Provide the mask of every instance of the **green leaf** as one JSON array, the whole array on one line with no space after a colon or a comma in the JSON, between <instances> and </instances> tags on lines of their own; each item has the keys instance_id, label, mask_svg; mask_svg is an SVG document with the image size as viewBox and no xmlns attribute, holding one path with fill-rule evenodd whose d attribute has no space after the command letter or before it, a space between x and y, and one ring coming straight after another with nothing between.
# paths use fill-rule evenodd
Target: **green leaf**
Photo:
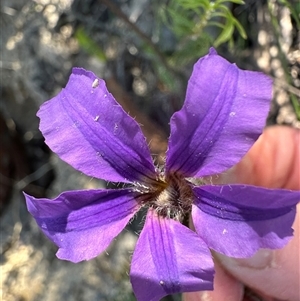
<instances>
[{"instance_id":1,"label":"green leaf","mask_svg":"<svg viewBox=\"0 0 300 301\"><path fill-rule=\"evenodd\" d=\"M232 3L241 4L239 5L245 4L245 2L241 0L220 0L215 2L217 3L232 2Z\"/></svg>"},{"instance_id":2,"label":"green leaf","mask_svg":"<svg viewBox=\"0 0 300 301\"><path fill-rule=\"evenodd\" d=\"M238 20L234 18L233 21L233 22L237 29L239 33L242 37L242 38L247 39L247 35L243 27Z\"/></svg>"},{"instance_id":3,"label":"green leaf","mask_svg":"<svg viewBox=\"0 0 300 301\"><path fill-rule=\"evenodd\" d=\"M231 37L234 31L234 26L231 20L228 19L223 29L223 30L216 40L214 42L214 47L218 47L221 44L228 41Z\"/></svg>"},{"instance_id":4,"label":"green leaf","mask_svg":"<svg viewBox=\"0 0 300 301\"><path fill-rule=\"evenodd\" d=\"M218 5L218 10L223 10L227 15L228 16L232 16L230 9L226 6L222 4L223 5Z\"/></svg>"},{"instance_id":5,"label":"green leaf","mask_svg":"<svg viewBox=\"0 0 300 301\"><path fill-rule=\"evenodd\" d=\"M216 21L209 21L207 24L207 26L214 26L220 28L224 28L224 24Z\"/></svg>"},{"instance_id":6,"label":"green leaf","mask_svg":"<svg viewBox=\"0 0 300 301\"><path fill-rule=\"evenodd\" d=\"M220 12L217 11L212 13L212 17L222 17L226 19L228 18L228 13Z\"/></svg>"}]
</instances>

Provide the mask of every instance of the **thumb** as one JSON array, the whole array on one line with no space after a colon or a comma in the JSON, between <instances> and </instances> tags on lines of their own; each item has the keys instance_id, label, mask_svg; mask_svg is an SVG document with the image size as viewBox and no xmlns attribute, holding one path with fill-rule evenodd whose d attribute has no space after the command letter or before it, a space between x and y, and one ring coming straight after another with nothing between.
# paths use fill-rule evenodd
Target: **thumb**
<instances>
[{"instance_id":1,"label":"thumb","mask_svg":"<svg viewBox=\"0 0 300 301\"><path fill-rule=\"evenodd\" d=\"M257 142L239 164L234 167L227 173L221 176L223 182L230 183L244 183L272 188L280 188L300 190L300 131L291 128L279 126L275 126L267 128ZM237 259L229 258L223 255L215 254L222 266L232 275L239 280L262 294L284 300L296 301L300 301L300 291L299 287L300 279L300 257L299 253L300 245L300 223L299 219L300 211L300 207L298 204L296 219L293 226L294 230L294 236L287 246L282 249L273 251L267 250L261 250L255 254L252 258L246 259Z\"/></svg>"},{"instance_id":2,"label":"thumb","mask_svg":"<svg viewBox=\"0 0 300 301\"><path fill-rule=\"evenodd\" d=\"M282 126L273 126L267 128L242 160L230 170L220 176L219 181L223 183L239 183L248 184L270 188L282 188L294 190L300 190L300 131L293 128Z\"/></svg>"}]
</instances>

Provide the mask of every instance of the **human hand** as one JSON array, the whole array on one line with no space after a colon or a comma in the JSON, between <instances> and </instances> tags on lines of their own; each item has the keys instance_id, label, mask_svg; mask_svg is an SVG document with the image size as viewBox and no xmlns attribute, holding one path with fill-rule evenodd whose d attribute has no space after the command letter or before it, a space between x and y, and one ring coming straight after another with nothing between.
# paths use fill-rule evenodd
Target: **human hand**
<instances>
[{"instance_id":1,"label":"human hand","mask_svg":"<svg viewBox=\"0 0 300 301\"><path fill-rule=\"evenodd\" d=\"M298 204L296 219L293 226L294 232L294 238L282 249L273 251L264 249L257 252L252 258L246 259L233 259L220 254L213 253L215 260L215 266L216 272L213 292L196 292L183 294L183 301L251 301L244 296L244 286L250 287L254 291L266 301L277 300L300 301L300 252L300 204ZM292 128L280 126L273 126L265 129L263 134L239 164L238 164L225 174L221 175L218 180L224 183L242 183L271 188L282 188L296 190L300 190L300 131Z\"/></svg>"}]
</instances>

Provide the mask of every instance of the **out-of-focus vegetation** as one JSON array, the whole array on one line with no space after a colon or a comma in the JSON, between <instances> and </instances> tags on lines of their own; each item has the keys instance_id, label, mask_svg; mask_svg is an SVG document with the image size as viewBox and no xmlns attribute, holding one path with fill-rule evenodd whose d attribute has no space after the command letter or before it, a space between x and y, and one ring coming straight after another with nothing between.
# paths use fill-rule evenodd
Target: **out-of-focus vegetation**
<instances>
[{"instance_id":1,"label":"out-of-focus vegetation","mask_svg":"<svg viewBox=\"0 0 300 301\"><path fill-rule=\"evenodd\" d=\"M103 0L98 3L109 4L108 8L115 18L125 21L125 26L130 26L140 39L140 43L133 45L144 55L149 58L157 76L167 89L176 91L182 87L177 83L189 75L184 72L187 66L191 66L199 57L207 53L209 47L221 48L236 54L241 53L253 46L250 35L257 29L254 25L255 20L249 21L253 16L247 15L247 10L256 8L260 10L264 4L268 9L269 22L267 24L270 36L274 37L273 43L278 50L278 57L281 62L284 73L283 79L285 83L292 86L293 84L288 64L286 52L283 48L284 44L281 33L282 28L281 24L282 20L278 14L280 9L286 8L290 14L292 23L300 31L300 4L296 1L278 0L268 0L258 3L254 1L230 0L218 0L214 1L204 0L174 0L152 1L152 13L155 21L152 25L152 30L148 31L148 37L139 27L138 22L133 21L124 14L121 9L108 0ZM82 48L97 56L101 60L105 60L105 52L81 27L76 32L76 36ZM291 92L289 96L299 121L300 119L300 106L297 93ZM168 38L174 41L170 48ZM164 34L169 29L168 37Z\"/></svg>"},{"instance_id":2,"label":"out-of-focus vegetation","mask_svg":"<svg viewBox=\"0 0 300 301\"><path fill-rule=\"evenodd\" d=\"M178 40L177 46L172 58L172 63L176 66L181 66L194 60L199 57L199 49L204 49L201 51L206 51L209 46L217 47L224 43L228 42L232 48L234 44L233 35L235 30L239 33L242 38L246 39L247 35L243 27L238 20L232 13L231 8L231 3L244 4L244 2L239 0L220 0L216 1L200 0L173 0L161 6L162 11L161 15L164 21L175 34Z\"/></svg>"}]
</instances>

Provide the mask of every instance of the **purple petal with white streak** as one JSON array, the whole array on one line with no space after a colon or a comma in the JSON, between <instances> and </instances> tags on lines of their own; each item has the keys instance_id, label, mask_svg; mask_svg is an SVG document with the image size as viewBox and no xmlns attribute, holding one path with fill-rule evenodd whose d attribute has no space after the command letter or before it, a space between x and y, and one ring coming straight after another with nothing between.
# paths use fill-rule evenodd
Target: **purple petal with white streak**
<instances>
[{"instance_id":1,"label":"purple petal with white streak","mask_svg":"<svg viewBox=\"0 0 300 301\"><path fill-rule=\"evenodd\" d=\"M193 223L198 234L206 243L209 247L220 253L233 257L250 257L260 248L278 249L286 245L291 238L293 233L292 226L296 212L296 205L300 200L300 192L296 191L277 189L269 189L247 185L220 185L216 186L207 186L195 187L193 190L197 199L193 206L192 213Z\"/></svg>"},{"instance_id":2,"label":"purple petal with white streak","mask_svg":"<svg viewBox=\"0 0 300 301\"><path fill-rule=\"evenodd\" d=\"M260 73L240 70L235 64L231 64L211 49L208 55L202 58L195 64L193 72L189 80L185 102L182 109L174 114L171 119L171 133L169 141L169 148L167 154L166 169L168 173L177 171L188 177L199 177L219 173L235 165L245 154L261 134L269 108L272 94L272 82L268 77Z\"/></svg>"},{"instance_id":3,"label":"purple petal with white streak","mask_svg":"<svg viewBox=\"0 0 300 301\"><path fill-rule=\"evenodd\" d=\"M108 92L104 81L96 77L92 72L78 68L74 68L66 87L54 98L42 105L37 115L41 118L40 129L49 147L65 161L77 169L90 176L116 182L128 182L155 178L155 170L147 144L139 126L134 119L129 116L115 100L113 96Z\"/></svg>"},{"instance_id":4,"label":"purple petal with white streak","mask_svg":"<svg viewBox=\"0 0 300 301\"><path fill-rule=\"evenodd\" d=\"M135 196L130 190L123 189L121 190L87 190L69 191L63 193L53 200L47 199L37 199L31 196L25 194L28 210L35 219L39 226L49 239L53 241L59 248L57 255L58 258L68 260L76 263L83 260L88 260L95 257L107 248L113 239L121 232L128 222L139 209Z\"/></svg>"},{"instance_id":5,"label":"purple petal with white streak","mask_svg":"<svg viewBox=\"0 0 300 301\"><path fill-rule=\"evenodd\" d=\"M213 289L213 282L214 266L209 250L203 241L192 231L178 222L168 218L157 217L155 211L149 210L147 216L146 222L138 240L132 259L130 276L134 292L138 301L155 301L159 300L165 295L183 292L187 292Z\"/></svg>"}]
</instances>

